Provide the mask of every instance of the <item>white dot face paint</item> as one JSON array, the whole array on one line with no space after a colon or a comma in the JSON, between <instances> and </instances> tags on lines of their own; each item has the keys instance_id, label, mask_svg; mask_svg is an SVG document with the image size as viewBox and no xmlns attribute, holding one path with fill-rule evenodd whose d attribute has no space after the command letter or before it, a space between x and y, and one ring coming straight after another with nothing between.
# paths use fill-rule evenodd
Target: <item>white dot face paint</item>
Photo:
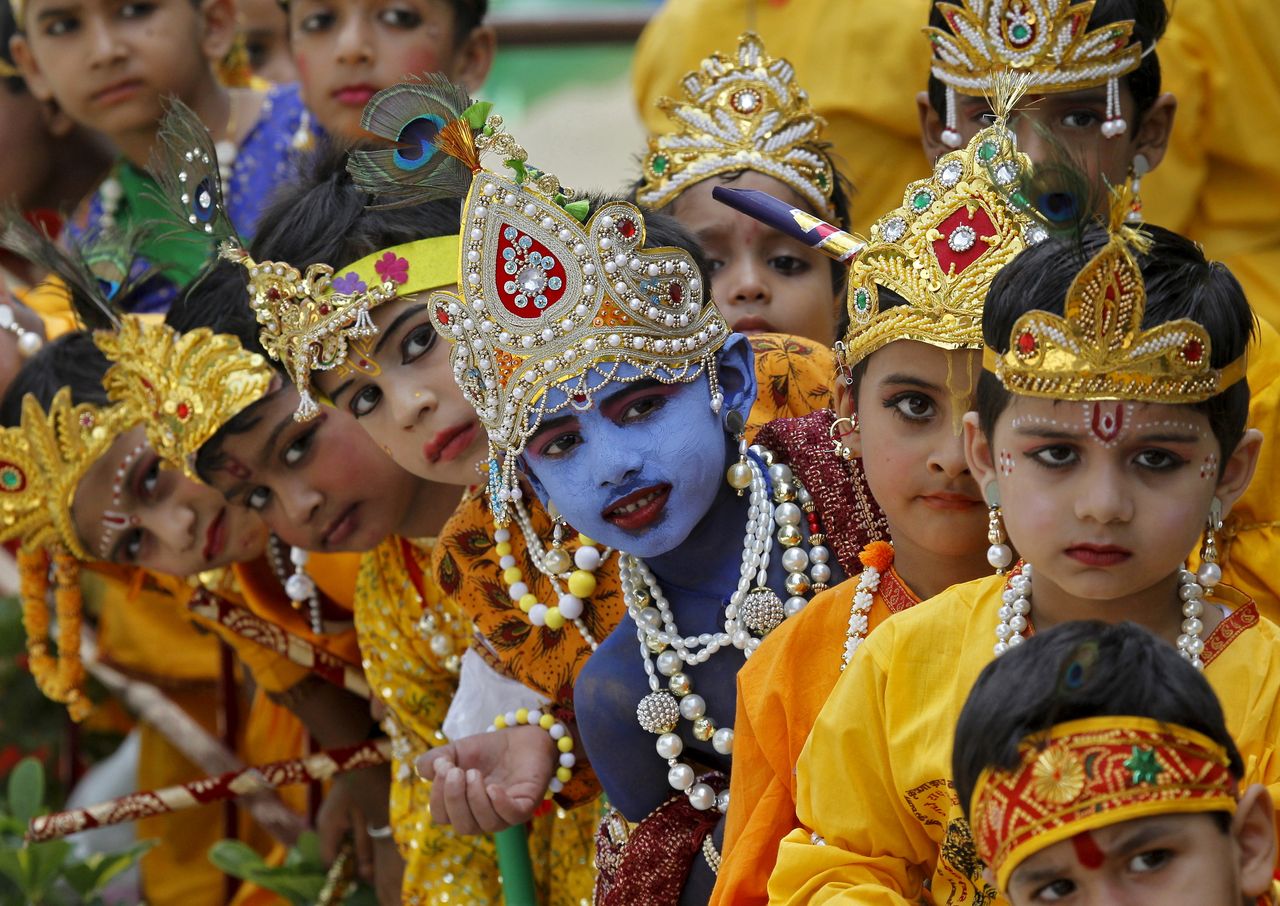
<instances>
[{"instance_id":1,"label":"white dot face paint","mask_svg":"<svg viewBox=\"0 0 1280 906\"><path fill-rule=\"evenodd\" d=\"M1212 480L1217 478L1220 459L1217 454L1211 453L1205 457L1200 469L1199 477L1204 480Z\"/></svg>"},{"instance_id":2,"label":"white dot face paint","mask_svg":"<svg viewBox=\"0 0 1280 906\"><path fill-rule=\"evenodd\" d=\"M998 453L997 467L1000 474L1007 477L1013 474L1015 463L1014 455L1008 450L1003 449Z\"/></svg>"},{"instance_id":3,"label":"white dot face paint","mask_svg":"<svg viewBox=\"0 0 1280 906\"><path fill-rule=\"evenodd\" d=\"M1082 403L1084 435L1106 450L1124 442L1132 427L1135 408L1134 404L1108 401ZM1022 415L1012 420L1011 427L1016 430L1027 428L1044 428L1074 434L1079 430L1079 423L1072 424L1068 421L1036 415ZM1156 422L1144 422L1141 429L1163 428L1197 434L1201 429L1188 421L1164 420Z\"/></svg>"}]
</instances>

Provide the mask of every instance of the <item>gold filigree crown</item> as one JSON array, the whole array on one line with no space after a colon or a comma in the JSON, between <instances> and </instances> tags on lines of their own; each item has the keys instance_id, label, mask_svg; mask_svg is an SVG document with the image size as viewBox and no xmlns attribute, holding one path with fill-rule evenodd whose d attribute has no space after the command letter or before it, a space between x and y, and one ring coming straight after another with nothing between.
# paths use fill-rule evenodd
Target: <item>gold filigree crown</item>
<instances>
[{"instance_id":1,"label":"gold filigree crown","mask_svg":"<svg viewBox=\"0 0 1280 906\"><path fill-rule=\"evenodd\" d=\"M485 170L476 174L464 210L465 235L460 254L460 296L442 291L431 296L436 327L452 345L454 377L486 427L493 457L490 463L491 503L500 522L514 484L514 460L544 419L569 407L589 408L593 392L612 381L624 363L648 378L670 383L691 381L707 371L716 393L714 356L731 331L707 298L695 261L686 249L645 247L645 223L639 208L621 201L602 205L583 225L538 184L517 182Z\"/></svg>"},{"instance_id":2,"label":"gold filigree crown","mask_svg":"<svg viewBox=\"0 0 1280 906\"><path fill-rule=\"evenodd\" d=\"M947 153L936 162L933 176L908 185L902 206L877 220L870 229L870 241L851 266L847 299L849 326L843 345L843 362L850 367L888 343L908 339L947 349L983 347L982 314L987 292L996 274L1026 246L1044 238L1044 228L1006 202L1006 197L1033 166L1026 155L1019 153L1003 118L976 135L965 148ZM881 288L895 291L907 304L880 309Z\"/></svg>"},{"instance_id":3,"label":"gold filigree crown","mask_svg":"<svg viewBox=\"0 0 1280 906\"><path fill-rule=\"evenodd\" d=\"M121 404L134 418L145 425L149 444L167 464L194 476L190 459L227 421L266 393L274 374L261 355L244 350L236 337L201 328L180 334L165 324L147 322L135 317L123 317L118 331L95 331L94 342L113 363L102 380L110 401Z\"/></svg>"},{"instance_id":4,"label":"gold filigree crown","mask_svg":"<svg viewBox=\"0 0 1280 906\"><path fill-rule=\"evenodd\" d=\"M682 84L685 100L661 99L660 105L676 127L672 133L651 138L643 167L643 182L636 196L639 203L657 208L667 205L692 184L717 174L750 169L778 179L827 216L833 216L832 194L836 177L829 157L819 144L826 122L814 112L803 89L796 83L793 66L785 59L769 57L758 35L748 32L739 37L736 62L715 53L703 61L700 69L687 74Z\"/></svg>"},{"instance_id":5,"label":"gold filigree crown","mask_svg":"<svg viewBox=\"0 0 1280 906\"><path fill-rule=\"evenodd\" d=\"M1028 75L1028 92L1040 94L1071 91L1097 86L1130 73L1138 67L1143 53L1141 43L1133 41L1134 20L1117 21L1089 30L1088 26L1095 0L944 0L935 4L951 30L926 26L925 32L934 47L933 75L946 85L968 95L983 95L989 92L995 76L1009 68Z\"/></svg>"},{"instance_id":6,"label":"gold filigree crown","mask_svg":"<svg viewBox=\"0 0 1280 906\"><path fill-rule=\"evenodd\" d=\"M30 393L23 399L20 426L0 430L0 543L18 539L24 551L64 548L83 561L89 557L77 533L71 509L77 487L88 469L108 450L118 435L134 424L121 406L103 408L88 404L73 405L70 388L63 387L55 394L47 413Z\"/></svg>"},{"instance_id":7,"label":"gold filigree crown","mask_svg":"<svg viewBox=\"0 0 1280 906\"><path fill-rule=\"evenodd\" d=\"M1132 198L1130 186L1115 190L1111 212L1110 239L1071 282L1062 317L1036 309L1025 313L1014 323L1007 351L1002 356L988 348L984 362L1008 390L1027 396L1088 401L1116 400L1173 404L1203 402L1245 377L1246 356L1242 355L1220 371L1211 366L1211 342L1205 327L1188 318L1173 320L1145 330L1141 328L1146 302L1144 279L1133 252L1150 243L1146 236L1123 222Z\"/></svg>"}]
</instances>

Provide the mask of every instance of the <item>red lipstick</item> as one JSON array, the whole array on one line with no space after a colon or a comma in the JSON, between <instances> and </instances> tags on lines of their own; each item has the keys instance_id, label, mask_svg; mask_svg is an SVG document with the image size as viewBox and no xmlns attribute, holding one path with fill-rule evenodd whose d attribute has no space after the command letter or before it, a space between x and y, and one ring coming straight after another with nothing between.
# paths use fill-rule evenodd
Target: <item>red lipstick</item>
<instances>
[{"instance_id":1,"label":"red lipstick","mask_svg":"<svg viewBox=\"0 0 1280 906\"><path fill-rule=\"evenodd\" d=\"M604 518L625 531L636 532L643 530L657 521L663 512L670 496L671 485L665 483L636 491L620 499L608 507L602 514Z\"/></svg>"}]
</instances>

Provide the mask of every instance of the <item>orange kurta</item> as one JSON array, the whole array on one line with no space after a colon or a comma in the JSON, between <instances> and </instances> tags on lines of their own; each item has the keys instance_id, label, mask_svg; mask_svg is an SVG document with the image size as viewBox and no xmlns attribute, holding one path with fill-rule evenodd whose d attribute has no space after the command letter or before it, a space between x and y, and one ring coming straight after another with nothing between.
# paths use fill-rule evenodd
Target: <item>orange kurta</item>
<instances>
[{"instance_id":1,"label":"orange kurta","mask_svg":"<svg viewBox=\"0 0 1280 906\"><path fill-rule=\"evenodd\" d=\"M857 575L815 597L804 610L774 631L739 672L730 794L731 805L726 818L722 862L711 901L712 906L767 903L767 881L775 863L779 841L799 823L796 813L794 769L802 749L825 702L844 668L847 633L859 579ZM892 567L882 574L867 615L868 633L890 616L919 602Z\"/></svg>"}]
</instances>

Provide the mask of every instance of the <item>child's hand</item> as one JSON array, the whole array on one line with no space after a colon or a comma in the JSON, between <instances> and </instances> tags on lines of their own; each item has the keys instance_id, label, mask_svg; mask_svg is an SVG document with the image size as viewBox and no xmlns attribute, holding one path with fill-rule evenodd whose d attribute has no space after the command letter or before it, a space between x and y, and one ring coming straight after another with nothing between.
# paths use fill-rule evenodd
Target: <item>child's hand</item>
<instances>
[{"instance_id":1,"label":"child's hand","mask_svg":"<svg viewBox=\"0 0 1280 906\"><path fill-rule=\"evenodd\" d=\"M419 776L432 781L431 812L434 823L451 826L460 834L494 833L529 820L542 801L556 763L557 749L547 731L535 726L519 726L464 738L420 756L416 765Z\"/></svg>"}]
</instances>

